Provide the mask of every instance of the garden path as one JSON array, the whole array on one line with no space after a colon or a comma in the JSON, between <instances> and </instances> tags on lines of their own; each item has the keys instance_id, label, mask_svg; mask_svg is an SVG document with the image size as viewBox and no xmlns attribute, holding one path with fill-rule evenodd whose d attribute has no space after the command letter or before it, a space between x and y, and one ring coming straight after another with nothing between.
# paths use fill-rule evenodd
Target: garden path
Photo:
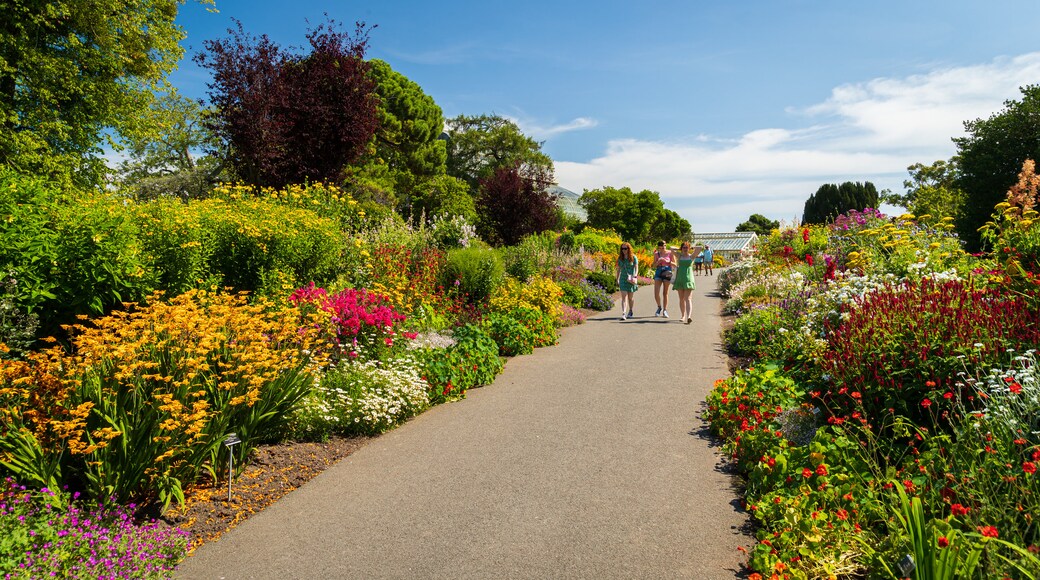
<instances>
[{"instance_id":1,"label":"garden path","mask_svg":"<svg viewBox=\"0 0 1040 580\"><path fill-rule=\"evenodd\" d=\"M652 287L637 291L636 319L621 322L619 306L564 331L559 345L511 359L493 385L470 391L465 400L438 406L380 437L187 559L178 570L179 578L738 578L741 556L736 547L750 545L746 515L740 510L735 478L719 468L721 459L699 417L704 399L715 379L727 376L727 359L720 340L721 319L714 277L698 277L693 325L655 317ZM670 297L673 316L679 311L674 291Z\"/></svg>"}]
</instances>

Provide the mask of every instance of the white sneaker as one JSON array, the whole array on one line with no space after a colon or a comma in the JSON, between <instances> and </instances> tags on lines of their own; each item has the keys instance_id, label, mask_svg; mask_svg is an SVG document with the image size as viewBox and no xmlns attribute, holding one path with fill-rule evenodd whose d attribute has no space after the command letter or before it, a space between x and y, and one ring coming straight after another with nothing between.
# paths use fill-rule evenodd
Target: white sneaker
<instances>
[{"instance_id":1,"label":"white sneaker","mask_svg":"<svg viewBox=\"0 0 1040 580\"><path fill-rule=\"evenodd\" d=\"M627 319L627 315L624 313L621 314L620 320L624 321Z\"/></svg>"},{"instance_id":2,"label":"white sneaker","mask_svg":"<svg viewBox=\"0 0 1040 580\"><path fill-rule=\"evenodd\" d=\"M662 316L666 318L669 318L669 314L668 314L667 310L662 310Z\"/></svg>"}]
</instances>

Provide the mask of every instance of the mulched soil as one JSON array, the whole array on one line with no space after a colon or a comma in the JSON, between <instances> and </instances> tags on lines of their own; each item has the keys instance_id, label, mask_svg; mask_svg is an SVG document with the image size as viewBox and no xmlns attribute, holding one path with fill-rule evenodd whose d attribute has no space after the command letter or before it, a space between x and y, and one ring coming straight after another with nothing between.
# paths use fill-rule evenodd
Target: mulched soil
<instances>
[{"instance_id":1,"label":"mulched soil","mask_svg":"<svg viewBox=\"0 0 1040 580\"><path fill-rule=\"evenodd\" d=\"M334 437L323 443L310 443L292 442L261 446L254 450L247 467L232 483L232 499L228 503L228 490L226 478L216 482L204 481L185 490L186 503L182 506L172 505L160 518L160 522L186 530L191 534L191 551L206 542L216 540L224 533L275 502L286 494L299 487L339 460L345 458L369 441L370 437Z\"/></svg>"}]
</instances>

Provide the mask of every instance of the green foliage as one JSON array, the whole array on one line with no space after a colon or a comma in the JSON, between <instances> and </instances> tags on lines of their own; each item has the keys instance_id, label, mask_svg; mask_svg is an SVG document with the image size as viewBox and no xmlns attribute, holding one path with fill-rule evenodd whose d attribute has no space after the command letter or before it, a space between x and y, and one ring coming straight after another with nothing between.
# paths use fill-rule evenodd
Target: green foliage
<instances>
[{"instance_id":1,"label":"green foliage","mask_svg":"<svg viewBox=\"0 0 1040 580\"><path fill-rule=\"evenodd\" d=\"M146 0L84 2L73 0L62 0L43 3L27 2L5 3L4 23L0 30L0 140L0 165L51 178L64 187L96 188L104 182L105 168L102 147L110 130L120 133L132 127L139 113L147 109L153 91L182 57L184 32L175 22L179 2Z\"/></svg>"},{"instance_id":2,"label":"green foliage","mask_svg":"<svg viewBox=\"0 0 1040 580\"><path fill-rule=\"evenodd\" d=\"M117 180L124 189L132 192L135 199L153 199L167 196L185 200L204 198L224 171L224 160L210 154L196 159L196 152L201 149L212 151L219 150L219 143L205 122L211 114L196 101L185 97L170 87L165 93L158 95L142 113L134 125L123 132L128 158L119 164Z\"/></svg>"},{"instance_id":3,"label":"green foliage","mask_svg":"<svg viewBox=\"0 0 1040 580\"><path fill-rule=\"evenodd\" d=\"M520 321L506 313L492 312L486 316L479 327L490 336L498 346L498 351L501 356L510 357L532 353L536 345L538 338L535 333Z\"/></svg>"},{"instance_id":4,"label":"green foliage","mask_svg":"<svg viewBox=\"0 0 1040 580\"><path fill-rule=\"evenodd\" d=\"M410 188L411 193L410 202L407 208L407 214L413 221L425 215L426 219L432 219L436 216L459 216L471 224L476 222L477 215L475 203L466 182L454 177L446 175L439 175L431 177L420 179Z\"/></svg>"},{"instance_id":5,"label":"green foliage","mask_svg":"<svg viewBox=\"0 0 1040 580\"><path fill-rule=\"evenodd\" d=\"M421 87L398 72L393 70L389 64L381 60L374 59L369 62L369 75L375 80L375 92L378 97L377 106L379 121L375 136L375 156L393 170L406 172L414 176L436 176L445 172L446 152L444 141L438 139L443 130L444 122L441 109L432 98L424 93Z\"/></svg>"},{"instance_id":6,"label":"green foliage","mask_svg":"<svg viewBox=\"0 0 1040 580\"><path fill-rule=\"evenodd\" d=\"M541 149L541 144L524 135L514 122L497 115L464 116L460 115L446 122L447 142L447 174L467 182L471 189L476 190L480 180L491 176L497 169L518 166L523 174L534 173L545 175L550 183L553 170L553 162Z\"/></svg>"},{"instance_id":7,"label":"green foliage","mask_svg":"<svg viewBox=\"0 0 1040 580\"><path fill-rule=\"evenodd\" d=\"M498 354L499 350L494 340L476 325L467 324L443 335L437 335L440 340L431 340L432 333L418 335L409 345L408 356L414 359L429 387L429 397L432 404L466 396L465 392L471 388L492 383L496 375L502 371L503 364Z\"/></svg>"},{"instance_id":8,"label":"green foliage","mask_svg":"<svg viewBox=\"0 0 1040 580\"><path fill-rule=\"evenodd\" d=\"M955 157L948 161L938 160L929 166L918 163L907 167L912 179L902 182L907 191L905 195L882 194L882 202L905 208L912 214L920 216L926 215L936 219L948 217L958 221L961 217L965 200L964 192L960 190L957 184L959 177L959 159Z\"/></svg>"},{"instance_id":9,"label":"green foliage","mask_svg":"<svg viewBox=\"0 0 1040 580\"><path fill-rule=\"evenodd\" d=\"M558 342L559 336L553 316L538 309L525 307L519 307L505 313L518 321L531 332L534 338L534 347L539 348L553 345Z\"/></svg>"},{"instance_id":10,"label":"green foliage","mask_svg":"<svg viewBox=\"0 0 1040 580\"><path fill-rule=\"evenodd\" d=\"M957 230L970 252L982 248L978 229L988 221L996 204L1004 200L1007 191L1016 181L1016 177L1026 159L1040 159L1040 84L1021 87L1021 101L1009 100L1004 103L1004 109L986 119L978 119L965 123L966 136L954 139L958 152L960 172L956 184L965 193L964 211L957 223Z\"/></svg>"},{"instance_id":11,"label":"green foliage","mask_svg":"<svg viewBox=\"0 0 1040 580\"><path fill-rule=\"evenodd\" d=\"M874 185L870 182L845 182L840 185L830 184L824 184L807 200L804 207L802 220L806 224L823 224L850 210L862 211L867 208L877 208L879 200L879 195Z\"/></svg>"},{"instance_id":12,"label":"green foliage","mask_svg":"<svg viewBox=\"0 0 1040 580\"><path fill-rule=\"evenodd\" d=\"M617 277L605 272L591 271L587 271L585 274L585 279L591 283L601 287L608 294L615 294L619 289Z\"/></svg>"},{"instance_id":13,"label":"green foliage","mask_svg":"<svg viewBox=\"0 0 1040 580\"><path fill-rule=\"evenodd\" d=\"M596 190L585 190L578 202L586 209L588 215L587 224L594 228L615 230L623 239L636 243L648 243L653 240L664 239L688 238L692 235L689 223L670 210L665 209L658 193L650 190L644 190L636 193L627 187L619 188L606 187Z\"/></svg>"},{"instance_id":14,"label":"green foliage","mask_svg":"<svg viewBox=\"0 0 1040 580\"><path fill-rule=\"evenodd\" d=\"M769 235L772 231L780 228L780 223L776 220L770 220L765 216L756 213L751 215L748 220L735 227L735 232L753 232L763 238Z\"/></svg>"},{"instance_id":15,"label":"green foliage","mask_svg":"<svg viewBox=\"0 0 1040 580\"><path fill-rule=\"evenodd\" d=\"M493 249L476 245L469 247L449 251L447 262L441 274L442 285L447 288L457 286L459 291L465 294L470 303L477 304L485 302L502 281L504 277L505 269L501 256Z\"/></svg>"}]
</instances>

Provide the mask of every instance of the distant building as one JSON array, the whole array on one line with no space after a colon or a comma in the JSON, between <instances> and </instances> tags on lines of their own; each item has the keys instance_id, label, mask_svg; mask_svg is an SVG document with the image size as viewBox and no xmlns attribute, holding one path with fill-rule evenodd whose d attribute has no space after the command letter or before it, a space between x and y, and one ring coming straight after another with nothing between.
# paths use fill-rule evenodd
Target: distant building
<instances>
[{"instance_id":1,"label":"distant building","mask_svg":"<svg viewBox=\"0 0 1040 580\"><path fill-rule=\"evenodd\" d=\"M560 185L554 184L547 189L549 193L556 196L561 209L567 214L581 221L587 221L587 213L585 209L578 204L579 194L559 186Z\"/></svg>"},{"instance_id":2,"label":"distant building","mask_svg":"<svg viewBox=\"0 0 1040 580\"><path fill-rule=\"evenodd\" d=\"M730 233L694 233L694 245L708 245L714 253L719 255L729 262L734 262L739 260L757 245L758 235L753 232L734 232Z\"/></svg>"}]
</instances>

